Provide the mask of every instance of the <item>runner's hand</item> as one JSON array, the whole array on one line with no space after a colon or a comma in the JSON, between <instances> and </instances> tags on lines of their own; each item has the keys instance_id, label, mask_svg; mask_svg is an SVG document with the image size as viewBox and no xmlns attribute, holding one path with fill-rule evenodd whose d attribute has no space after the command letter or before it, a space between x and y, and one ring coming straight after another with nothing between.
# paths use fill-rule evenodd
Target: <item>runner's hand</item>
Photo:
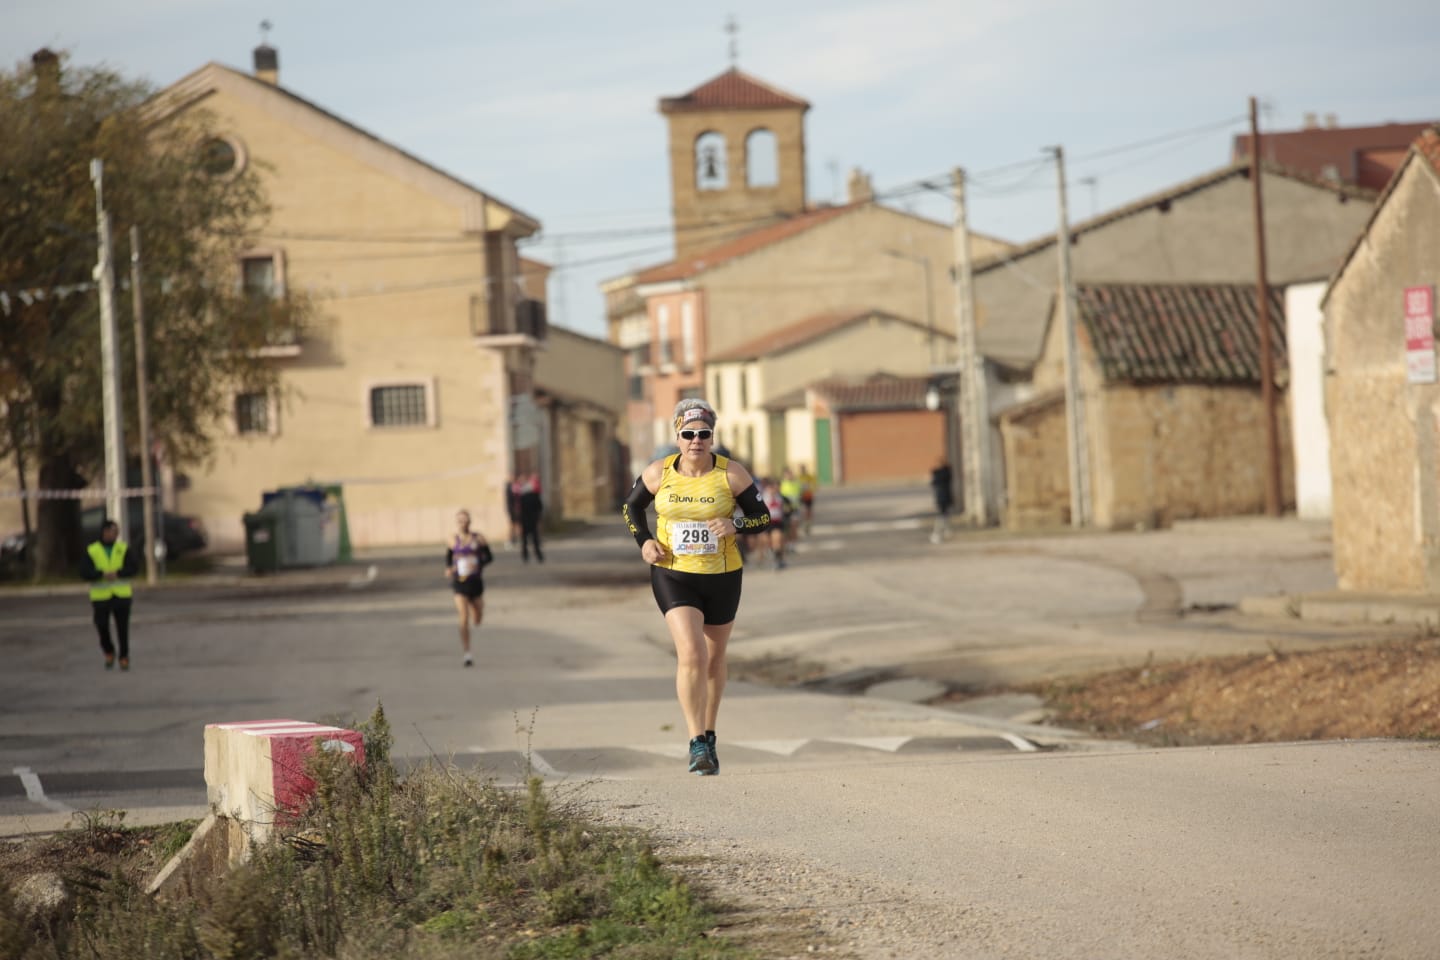
<instances>
[{"instance_id":1,"label":"runner's hand","mask_svg":"<svg viewBox=\"0 0 1440 960\"><path fill-rule=\"evenodd\" d=\"M641 548L642 558L648 563L653 564L663 561L667 556L667 552L665 548L658 540L650 539L645 542Z\"/></svg>"},{"instance_id":2,"label":"runner's hand","mask_svg":"<svg viewBox=\"0 0 1440 960\"><path fill-rule=\"evenodd\" d=\"M707 521L707 526L711 533L714 537L736 536L736 528L732 518L715 518Z\"/></svg>"}]
</instances>

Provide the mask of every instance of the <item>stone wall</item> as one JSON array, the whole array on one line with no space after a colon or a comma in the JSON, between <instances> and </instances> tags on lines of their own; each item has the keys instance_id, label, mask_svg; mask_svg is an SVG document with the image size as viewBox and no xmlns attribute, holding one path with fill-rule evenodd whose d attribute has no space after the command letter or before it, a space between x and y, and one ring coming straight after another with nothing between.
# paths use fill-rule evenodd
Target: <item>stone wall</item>
<instances>
[{"instance_id":1,"label":"stone wall","mask_svg":"<svg viewBox=\"0 0 1440 960\"><path fill-rule=\"evenodd\" d=\"M1098 527L1165 526L1179 519L1259 513L1264 512L1267 459L1263 406L1259 387L1232 387L1197 385L1147 386L1111 385L1092 401L1091 435L1094 523ZM1284 392L1278 392L1276 414L1283 507L1293 507L1294 492L1288 409Z\"/></svg>"},{"instance_id":2,"label":"stone wall","mask_svg":"<svg viewBox=\"0 0 1440 960\"><path fill-rule=\"evenodd\" d=\"M1433 239L1440 234L1440 176L1418 155L1404 168L1368 232L1323 304L1326 327L1326 406L1330 423L1334 558L1341 589L1431 593L1440 589L1440 479L1436 451L1440 444L1440 385L1408 382L1402 300L1405 287L1440 284L1440 251Z\"/></svg>"},{"instance_id":3,"label":"stone wall","mask_svg":"<svg viewBox=\"0 0 1440 960\"><path fill-rule=\"evenodd\" d=\"M1051 527L1070 524L1071 513L1064 395L1052 394L1017 408L1000 419L1005 468L1006 494L1003 522L1006 527L1016 529Z\"/></svg>"}]
</instances>

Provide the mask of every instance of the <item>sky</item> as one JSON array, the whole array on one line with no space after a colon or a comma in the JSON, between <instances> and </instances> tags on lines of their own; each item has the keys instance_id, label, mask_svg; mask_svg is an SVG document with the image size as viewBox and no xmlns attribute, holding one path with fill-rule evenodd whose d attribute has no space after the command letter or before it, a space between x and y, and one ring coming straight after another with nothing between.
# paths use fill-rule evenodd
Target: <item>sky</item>
<instances>
[{"instance_id":1,"label":"sky","mask_svg":"<svg viewBox=\"0 0 1440 960\"><path fill-rule=\"evenodd\" d=\"M543 231L523 252L556 265L549 292L551 321L593 336L605 336L600 281L671 257L667 138L657 99L685 93L730 67L731 17L739 68L812 104L806 123L807 189L810 203L842 202L846 172L861 167L892 205L949 223L953 213L944 185L953 166L968 171L970 228L1018 243L1055 231L1058 181L1046 147L1065 147L1070 219L1076 222L1228 163L1234 134L1247 130L1248 97L1260 99L1262 132L1299 129L1307 113L1336 116L1341 126L1440 119L1440 5L1433 1L1225 0L1182 4L1152 0L787 0L728 0L722 5L683 2L548 0L272 1L195 0L0 0L0 65L17 66L43 45L164 87L211 60L248 71L266 19L284 87L541 220Z\"/></svg>"}]
</instances>

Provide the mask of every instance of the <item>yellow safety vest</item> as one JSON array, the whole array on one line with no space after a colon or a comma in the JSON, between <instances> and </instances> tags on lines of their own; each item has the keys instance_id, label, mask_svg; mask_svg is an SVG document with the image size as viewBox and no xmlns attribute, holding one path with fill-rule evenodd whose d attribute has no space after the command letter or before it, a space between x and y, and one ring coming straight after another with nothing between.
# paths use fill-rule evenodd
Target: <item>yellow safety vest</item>
<instances>
[{"instance_id":1,"label":"yellow safety vest","mask_svg":"<svg viewBox=\"0 0 1440 960\"><path fill-rule=\"evenodd\" d=\"M88 554L97 570L103 575L112 572L118 573L123 567L127 549L126 542L117 539L108 554L100 541L91 543L88 547ZM89 595L91 601L103 601L112 598L130 598L133 592L130 583L124 580L107 581L102 579L90 588Z\"/></svg>"}]
</instances>

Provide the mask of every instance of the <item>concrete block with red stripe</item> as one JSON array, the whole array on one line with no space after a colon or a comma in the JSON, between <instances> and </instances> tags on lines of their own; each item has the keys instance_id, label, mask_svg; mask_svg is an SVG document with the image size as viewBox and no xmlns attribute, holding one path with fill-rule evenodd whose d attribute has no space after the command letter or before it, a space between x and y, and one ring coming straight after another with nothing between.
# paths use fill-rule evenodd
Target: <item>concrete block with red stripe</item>
<instances>
[{"instance_id":1,"label":"concrete block with red stripe","mask_svg":"<svg viewBox=\"0 0 1440 960\"><path fill-rule=\"evenodd\" d=\"M317 749L342 753L358 764L364 764L363 736L357 731L302 721L278 719L207 724L205 728L205 774L208 801L213 811L248 825L252 840L264 840L275 823L282 823L300 810L315 788L314 780L306 774L306 763Z\"/></svg>"}]
</instances>

